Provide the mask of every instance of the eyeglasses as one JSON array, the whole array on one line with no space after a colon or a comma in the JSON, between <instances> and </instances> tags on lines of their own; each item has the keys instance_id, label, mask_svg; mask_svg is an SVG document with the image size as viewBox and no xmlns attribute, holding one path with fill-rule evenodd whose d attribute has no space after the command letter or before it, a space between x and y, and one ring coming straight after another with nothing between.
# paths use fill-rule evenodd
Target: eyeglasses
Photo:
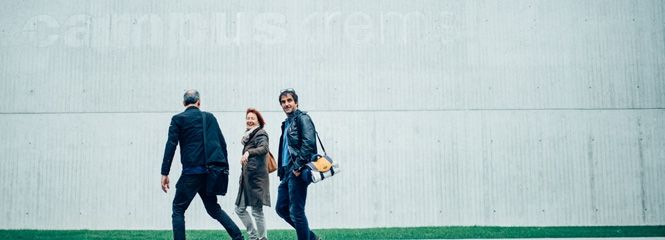
<instances>
[{"instance_id":1,"label":"eyeglasses","mask_svg":"<svg viewBox=\"0 0 665 240\"><path fill-rule=\"evenodd\" d=\"M286 92L291 92L295 93L295 90L292 88L285 88L287 89L282 89L280 92L280 94Z\"/></svg>"}]
</instances>

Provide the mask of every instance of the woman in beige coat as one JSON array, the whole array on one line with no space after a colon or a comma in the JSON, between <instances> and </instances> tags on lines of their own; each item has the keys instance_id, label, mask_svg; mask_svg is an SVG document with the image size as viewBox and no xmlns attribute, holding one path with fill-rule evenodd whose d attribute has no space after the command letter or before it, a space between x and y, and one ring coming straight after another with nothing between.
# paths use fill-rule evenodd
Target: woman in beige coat
<instances>
[{"instance_id":1,"label":"woman in beige coat","mask_svg":"<svg viewBox=\"0 0 665 240\"><path fill-rule=\"evenodd\" d=\"M249 235L250 239L267 239L267 233L262 206L270 206L269 179L265 159L269 151L268 147L269 143L267 134L263 128L266 123L260 113L256 109L250 108L246 110L246 131L241 142L244 147L241 159L242 171L240 178L240 185L238 195L236 201L236 207L235 211L245 226ZM256 226L254 224L246 208L251 207Z\"/></svg>"}]
</instances>

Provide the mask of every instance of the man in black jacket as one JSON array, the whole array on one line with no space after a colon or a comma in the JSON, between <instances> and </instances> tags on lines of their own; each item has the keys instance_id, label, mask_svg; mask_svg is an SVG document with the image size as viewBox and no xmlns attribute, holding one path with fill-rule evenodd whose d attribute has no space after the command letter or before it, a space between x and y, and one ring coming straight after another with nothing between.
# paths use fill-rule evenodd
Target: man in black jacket
<instances>
[{"instance_id":1,"label":"man in black jacket","mask_svg":"<svg viewBox=\"0 0 665 240\"><path fill-rule=\"evenodd\" d=\"M206 159L217 159L227 163L226 158L227 154L225 141L215 117L211 114L200 111L200 99L198 91L194 90L185 91L183 104L187 110L172 117L161 169L161 189L166 193L169 188L169 174L176 147L180 142L180 151L182 167L182 173L176 185L176 192L173 202L173 209L172 220L174 239L178 240L185 239L185 228L184 213L195 196L198 193L202 200L207 213L222 224L232 239L244 239L238 227L222 209L217 202L216 195L206 194L206 178L207 174ZM203 116L206 116L207 130L203 129ZM203 134L207 134L205 144Z\"/></svg>"},{"instance_id":2,"label":"man in black jacket","mask_svg":"<svg viewBox=\"0 0 665 240\"><path fill-rule=\"evenodd\" d=\"M317 152L315 127L310 117L304 112L298 110L298 96L293 89L286 89L280 93L279 100L281 107L288 117L282 124L282 134L280 139L278 157L278 175L281 181L278 190L276 208L277 214L295 229L299 240L319 239L310 229L305 214L305 206L308 186L311 182L311 171L305 166Z\"/></svg>"}]
</instances>

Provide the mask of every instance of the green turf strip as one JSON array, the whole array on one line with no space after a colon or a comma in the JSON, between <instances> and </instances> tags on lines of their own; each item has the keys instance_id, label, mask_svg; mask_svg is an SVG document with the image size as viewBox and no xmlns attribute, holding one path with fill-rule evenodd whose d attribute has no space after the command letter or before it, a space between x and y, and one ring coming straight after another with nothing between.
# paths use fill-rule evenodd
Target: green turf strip
<instances>
[{"instance_id":1,"label":"green turf strip","mask_svg":"<svg viewBox=\"0 0 665 240\"><path fill-rule=\"evenodd\" d=\"M609 226L597 227L592 227L432 227L398 228L343 229L318 229L312 230L323 239L426 239L430 238L447 239L482 238L582 238L605 237L665 237L665 226ZM109 239L113 240L128 239L171 239L171 231L129 230L113 230L109 231L93 230L0 230L0 239L32 239L55 240ZM200 230L187 231L188 239L192 240L201 239L230 239L225 231ZM295 232L291 230L270 230L268 235L271 240L288 239L295 239Z\"/></svg>"}]
</instances>

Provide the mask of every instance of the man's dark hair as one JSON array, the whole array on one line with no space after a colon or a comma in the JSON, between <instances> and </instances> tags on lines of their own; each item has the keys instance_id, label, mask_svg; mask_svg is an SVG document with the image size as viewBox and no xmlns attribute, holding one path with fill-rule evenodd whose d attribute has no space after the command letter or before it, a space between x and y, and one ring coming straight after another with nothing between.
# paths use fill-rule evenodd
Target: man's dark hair
<instances>
[{"instance_id":1,"label":"man's dark hair","mask_svg":"<svg viewBox=\"0 0 665 240\"><path fill-rule=\"evenodd\" d=\"M295 91L294 89L284 89L280 94L278 100L280 103L281 105L281 98L287 96L287 94L292 96L293 99L296 104L298 104L298 96Z\"/></svg>"},{"instance_id":2,"label":"man's dark hair","mask_svg":"<svg viewBox=\"0 0 665 240\"><path fill-rule=\"evenodd\" d=\"M200 100L199 92L197 90L193 90L187 90L184 95L183 97L183 101L184 105L187 105L194 104Z\"/></svg>"}]
</instances>

